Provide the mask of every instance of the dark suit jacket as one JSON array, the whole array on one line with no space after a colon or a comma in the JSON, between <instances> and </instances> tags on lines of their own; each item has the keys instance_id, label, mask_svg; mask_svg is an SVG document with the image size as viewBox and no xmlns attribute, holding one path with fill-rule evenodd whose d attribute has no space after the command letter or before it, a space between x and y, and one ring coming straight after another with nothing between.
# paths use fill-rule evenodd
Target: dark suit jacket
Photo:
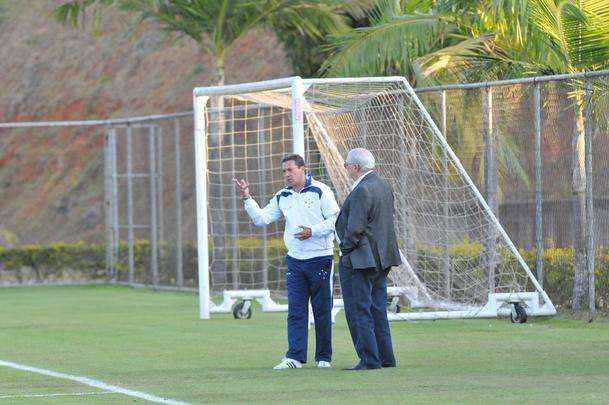
<instances>
[{"instance_id":1,"label":"dark suit jacket","mask_svg":"<svg viewBox=\"0 0 609 405\"><path fill-rule=\"evenodd\" d=\"M335 229L340 240L340 247L344 260L349 260L351 265L354 269L375 268L387 269L401 264L400 256L397 244L394 223L395 211L393 194L388 183L373 172L366 175L357 186L347 197L342 206L337 220Z\"/></svg>"}]
</instances>

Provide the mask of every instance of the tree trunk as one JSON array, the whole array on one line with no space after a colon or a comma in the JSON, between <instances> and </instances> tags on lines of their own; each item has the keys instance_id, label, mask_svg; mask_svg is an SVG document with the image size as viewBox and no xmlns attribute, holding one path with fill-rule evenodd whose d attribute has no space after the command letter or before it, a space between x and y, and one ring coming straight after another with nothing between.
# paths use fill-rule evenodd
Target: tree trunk
<instances>
[{"instance_id":1,"label":"tree trunk","mask_svg":"<svg viewBox=\"0 0 609 405\"><path fill-rule=\"evenodd\" d=\"M586 208L586 180L585 157L585 123L583 107L583 97L577 93L574 100L575 120L574 131L572 141L572 180L573 224L574 234L573 243L574 251L573 262L574 272L572 306L572 311L577 312L582 309L582 302L586 287L586 231L587 227Z\"/></svg>"}]
</instances>

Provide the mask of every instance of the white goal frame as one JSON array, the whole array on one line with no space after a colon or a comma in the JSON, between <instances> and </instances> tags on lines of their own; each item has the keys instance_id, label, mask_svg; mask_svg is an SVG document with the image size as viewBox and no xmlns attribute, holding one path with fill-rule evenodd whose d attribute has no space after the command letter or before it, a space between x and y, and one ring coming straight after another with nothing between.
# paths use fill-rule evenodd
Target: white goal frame
<instances>
[{"instance_id":1,"label":"white goal frame","mask_svg":"<svg viewBox=\"0 0 609 405\"><path fill-rule=\"evenodd\" d=\"M510 314L512 303L525 303L528 315L542 315L547 316L556 314L556 310L551 300L537 280L500 223L424 106L406 79L399 76L379 77L306 79L295 76L281 79L241 84L209 87L198 87L193 90L194 116L194 133L196 176L196 204L199 295L199 315L201 319L209 319L212 312L230 312L229 308L236 298L257 299L267 311L285 311L288 306L276 304L270 297L268 290L247 290L231 291L225 294L223 304L215 305L210 298L209 257L207 199L207 153L205 109L208 100L211 96L232 95L262 91L290 88L292 97L291 118L293 141L293 152L304 156L305 149L304 120L303 110L306 104L304 95L309 86L316 84L336 84L402 82L409 96L420 110L423 118L430 127L479 201L484 210L506 244L528 276L535 288L536 292L490 293L487 304L482 307L474 307L456 311L452 310L404 313L389 312L389 320L470 318L505 316ZM400 288L392 288L389 293L400 294ZM343 300L335 300L339 308ZM412 272L407 261L404 266Z\"/></svg>"}]
</instances>

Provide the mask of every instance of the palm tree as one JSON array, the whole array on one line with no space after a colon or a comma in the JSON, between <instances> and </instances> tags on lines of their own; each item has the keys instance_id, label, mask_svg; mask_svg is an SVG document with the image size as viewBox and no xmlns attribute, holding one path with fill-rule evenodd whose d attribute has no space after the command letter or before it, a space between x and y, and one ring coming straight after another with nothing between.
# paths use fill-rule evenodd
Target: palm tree
<instances>
[{"instance_id":1,"label":"palm tree","mask_svg":"<svg viewBox=\"0 0 609 405\"><path fill-rule=\"evenodd\" d=\"M76 25L85 18L87 9L100 8L116 5L123 10L138 14L141 20L152 19L158 22L163 30L192 38L198 43L202 51L213 56L216 77L214 82L220 86L226 82L225 69L225 56L236 41L255 28L269 28L273 30L298 32L304 37L320 38L329 33L338 33L345 30L347 26L342 12L346 9L342 2L334 0L148 0L69 0L58 6L54 11L55 17L61 22ZM356 10L362 2L350 2L349 7Z\"/></svg>"},{"instance_id":2,"label":"palm tree","mask_svg":"<svg viewBox=\"0 0 609 405\"><path fill-rule=\"evenodd\" d=\"M512 66L484 60L478 56L488 53L498 39L509 38L523 44L527 29L525 17L526 2L522 0L442 0L438 1L416 0L390 1L380 0L370 14L368 26L351 30L347 34L332 38L328 48L331 55L323 66L326 75L358 75L399 74L407 77L413 85L430 85L448 81L479 81L507 75ZM480 129L472 126L470 120L455 116L455 125L460 136L455 147L464 160L466 167L471 167L481 178L484 160L477 152ZM502 163L499 176L515 174L528 181L520 162L513 158L515 154L513 142L506 138L498 146L498 156ZM472 112L463 116L474 116L482 107L479 100L468 98L453 98L451 102L456 110ZM439 104L429 100L428 106Z\"/></svg>"},{"instance_id":3,"label":"palm tree","mask_svg":"<svg viewBox=\"0 0 609 405\"><path fill-rule=\"evenodd\" d=\"M464 0L379 0L369 15L369 25L332 38L327 48L331 55L322 68L326 75L350 75L399 74L408 77L412 84L434 84L440 81L480 79L483 73L490 77L488 66L472 71L472 56L480 55L490 48L497 37L522 38L526 30L523 19L526 2L522 0L484 0L480 1Z\"/></svg>"}]
</instances>

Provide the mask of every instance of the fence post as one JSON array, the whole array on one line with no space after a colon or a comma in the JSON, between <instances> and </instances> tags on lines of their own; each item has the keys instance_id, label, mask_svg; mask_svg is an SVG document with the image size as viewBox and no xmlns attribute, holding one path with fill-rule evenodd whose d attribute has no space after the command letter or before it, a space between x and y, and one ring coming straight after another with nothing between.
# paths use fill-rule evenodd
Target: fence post
<instances>
[{"instance_id":1,"label":"fence post","mask_svg":"<svg viewBox=\"0 0 609 405\"><path fill-rule=\"evenodd\" d=\"M496 203L495 170L496 170L494 149L495 147L494 121L493 112L493 87L487 87L484 97L484 109L485 127L484 134L485 156L485 178L486 200L491 210L496 214ZM495 289L495 259L496 255L495 250L495 230L493 225L490 223L487 229L486 246L489 292L493 293Z\"/></svg>"},{"instance_id":2,"label":"fence post","mask_svg":"<svg viewBox=\"0 0 609 405\"><path fill-rule=\"evenodd\" d=\"M534 146L535 162L535 256L536 274L539 284L543 287L542 237L542 169L541 146L541 93L540 84L536 82L534 89L535 117L535 142Z\"/></svg>"},{"instance_id":3,"label":"fence post","mask_svg":"<svg viewBox=\"0 0 609 405\"><path fill-rule=\"evenodd\" d=\"M156 178L157 182L157 195L158 201L157 205L158 223L158 241L160 242L161 246L158 253L162 263L163 263L162 259L164 252L165 240L164 235L164 186L163 182L164 178L163 162L164 158L163 147L163 129L160 125L155 127L157 147L157 158L156 162L157 168Z\"/></svg>"},{"instance_id":4,"label":"fence post","mask_svg":"<svg viewBox=\"0 0 609 405\"><path fill-rule=\"evenodd\" d=\"M231 226L231 237L232 241L231 252L231 271L232 285L235 290L239 288L239 270L238 266L239 262L238 235L239 227L238 229L237 204L237 193L235 185L230 185L230 211L229 215ZM235 163L235 112L234 108L231 108L231 117L228 123L228 130L230 134L230 148L231 158L230 162L231 178L235 178L236 174ZM244 125L244 132L247 137L247 108L245 111L245 116L243 121Z\"/></svg>"},{"instance_id":5,"label":"fence post","mask_svg":"<svg viewBox=\"0 0 609 405\"><path fill-rule=\"evenodd\" d=\"M176 265L176 279L177 285L180 289L184 286L183 275L183 257L182 234L182 212L181 189L181 152L180 147L181 141L180 126L179 119L176 118L174 122L174 136L175 158L175 183L176 215Z\"/></svg>"},{"instance_id":6,"label":"fence post","mask_svg":"<svg viewBox=\"0 0 609 405\"><path fill-rule=\"evenodd\" d=\"M266 172L267 168L266 163L267 156L260 149L261 147L265 147L266 135L266 130L268 121L266 116L260 115L258 123L258 139L257 139L259 150L258 156L259 170L260 198L261 204L265 202L267 197L266 180ZM268 258L268 229L266 224L262 228L263 245L262 270L262 283L264 289L268 289L268 271L269 267ZM270 106L271 112L272 117L272 106Z\"/></svg>"},{"instance_id":7,"label":"fence post","mask_svg":"<svg viewBox=\"0 0 609 405\"><path fill-rule=\"evenodd\" d=\"M111 202L113 237L113 267L111 273L111 278L115 279L117 275L117 271L116 264L118 261L120 245L119 210L118 178L117 159L117 153L116 132L115 128L110 128L109 132L111 171L111 196L112 204Z\"/></svg>"},{"instance_id":8,"label":"fence post","mask_svg":"<svg viewBox=\"0 0 609 405\"><path fill-rule=\"evenodd\" d=\"M397 195L396 198L396 213L398 221L403 224L396 229L398 237L405 241L405 251L404 256L412 269L416 271L418 264L418 260L415 242L414 226L411 225L413 221L410 214L410 209L406 197ZM402 95L397 95L395 101L397 106L396 111L396 119L397 130L400 135L398 138L398 150L403 152L404 160L409 161L416 161L417 150L411 139L407 136L406 119L404 112L408 107L406 98ZM406 165L401 165L398 170L398 176L402 181L407 182L409 178L408 171L411 168ZM407 159L409 154L411 159ZM370 143L369 147L373 146Z\"/></svg>"},{"instance_id":9,"label":"fence post","mask_svg":"<svg viewBox=\"0 0 609 405\"><path fill-rule=\"evenodd\" d=\"M132 126L128 123L126 131L126 170L127 192L126 190L127 208L128 254L128 267L129 265L128 284L134 284L134 242L133 205L133 165L132 142Z\"/></svg>"},{"instance_id":10,"label":"fence post","mask_svg":"<svg viewBox=\"0 0 609 405\"><path fill-rule=\"evenodd\" d=\"M151 255L150 262L150 267L152 278L152 283L154 287L157 287L159 282L158 263L158 236L157 213L156 166L155 128L152 124L149 128L149 193L150 209L149 222L150 244L150 251Z\"/></svg>"},{"instance_id":11,"label":"fence post","mask_svg":"<svg viewBox=\"0 0 609 405\"><path fill-rule=\"evenodd\" d=\"M448 156L445 148L442 148L441 166L442 170L442 208L444 225L444 229L449 229L449 224L445 223L449 220L448 203L449 199L448 188ZM442 265L445 281L445 287L446 297L450 298L452 294L451 287L451 279L450 262L448 250L449 234L444 234L444 237L442 250ZM446 139L447 133L447 113L446 90L442 90L441 95L441 126L442 134Z\"/></svg>"},{"instance_id":12,"label":"fence post","mask_svg":"<svg viewBox=\"0 0 609 405\"><path fill-rule=\"evenodd\" d=\"M111 184L112 168L110 147L109 134L108 130L104 128L104 182L105 196L104 200L105 214L106 238L106 268L107 278L110 279L114 265L114 253L113 255L114 237L112 215L113 215L112 204L112 189Z\"/></svg>"}]
</instances>

